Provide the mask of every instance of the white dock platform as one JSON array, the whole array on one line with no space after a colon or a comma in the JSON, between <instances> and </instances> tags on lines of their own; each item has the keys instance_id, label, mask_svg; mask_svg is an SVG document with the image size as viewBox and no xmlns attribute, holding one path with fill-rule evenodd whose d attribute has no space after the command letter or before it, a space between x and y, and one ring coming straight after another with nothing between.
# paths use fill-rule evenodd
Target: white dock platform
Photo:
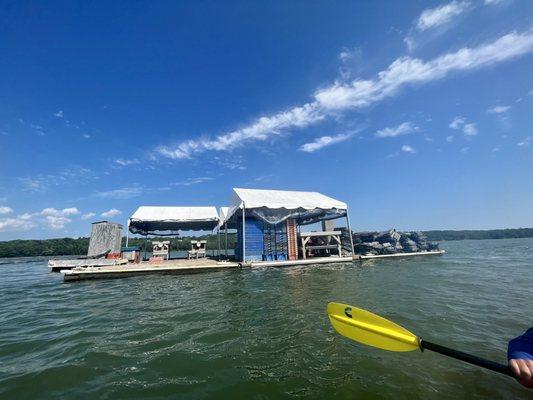
<instances>
[{"instance_id":1,"label":"white dock platform","mask_svg":"<svg viewBox=\"0 0 533 400\"><path fill-rule=\"evenodd\" d=\"M77 267L72 269L59 271L63 274L65 281L76 281L85 280L119 278L143 275L158 274L187 274L220 271L234 269L253 267L284 267L323 264L342 263L347 263L375 259L395 258L419 256L440 255L444 254L443 250L434 251L411 253L405 253L386 255L369 255L350 257L320 257L290 261L261 261L249 263L229 262L220 262L211 259L185 260L184 259L163 261L157 263L143 262L139 264L133 264L93 267Z\"/></svg>"}]
</instances>

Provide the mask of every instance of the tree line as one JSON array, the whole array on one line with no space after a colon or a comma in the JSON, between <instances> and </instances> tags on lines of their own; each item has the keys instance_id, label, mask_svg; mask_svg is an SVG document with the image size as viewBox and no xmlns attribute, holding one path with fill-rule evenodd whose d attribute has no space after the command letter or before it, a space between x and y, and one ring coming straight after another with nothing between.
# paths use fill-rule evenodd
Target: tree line
<instances>
[{"instance_id":1,"label":"tree line","mask_svg":"<svg viewBox=\"0 0 533 400\"><path fill-rule=\"evenodd\" d=\"M15 257L54 256L86 255L88 250L89 242L88 236L78 238L66 238L39 240L22 240L0 241L0 258ZM429 241L464 240L498 239L513 238L526 238L533 237L533 228L518 228L516 229L476 230L433 230L424 232ZM140 246L143 251L146 245L148 252L151 248L151 241L170 240L172 250L191 250L191 240L207 240L207 250L218 249L218 237L214 234L194 237L149 238L147 242L144 238L129 238L129 246ZM228 249L234 249L236 241L236 234L228 234ZM225 247L225 237L221 234L221 249ZM125 246L125 237L121 243Z\"/></svg>"},{"instance_id":2,"label":"tree line","mask_svg":"<svg viewBox=\"0 0 533 400\"><path fill-rule=\"evenodd\" d=\"M64 238L40 240L22 240L0 241L0 258L17 257L52 256L86 255L88 251L90 237L80 237L78 238ZM157 241L170 240L172 250L191 250L191 240L207 240L207 250L213 250L218 248L218 240L217 235L211 234L194 237L172 237L146 238L129 238L128 246L140 246L142 250L151 251L151 241ZM235 234L228 234L228 249L234 249L236 240ZM225 249L225 237L221 234L221 248ZM122 239L122 246L125 246L125 236Z\"/></svg>"}]
</instances>

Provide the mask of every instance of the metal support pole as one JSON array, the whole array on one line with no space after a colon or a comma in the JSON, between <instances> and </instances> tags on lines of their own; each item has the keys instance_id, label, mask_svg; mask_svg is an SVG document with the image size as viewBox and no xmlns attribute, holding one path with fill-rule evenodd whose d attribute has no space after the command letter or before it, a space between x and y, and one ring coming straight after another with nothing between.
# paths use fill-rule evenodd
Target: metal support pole
<instances>
[{"instance_id":1,"label":"metal support pole","mask_svg":"<svg viewBox=\"0 0 533 400\"><path fill-rule=\"evenodd\" d=\"M218 250L217 253L218 258L220 259L221 249L220 231L220 226L217 231Z\"/></svg>"},{"instance_id":2,"label":"metal support pole","mask_svg":"<svg viewBox=\"0 0 533 400\"><path fill-rule=\"evenodd\" d=\"M142 258L146 259L147 246L148 238L146 233L145 237L144 248L144 257Z\"/></svg>"},{"instance_id":3,"label":"metal support pole","mask_svg":"<svg viewBox=\"0 0 533 400\"><path fill-rule=\"evenodd\" d=\"M226 260L228 257L228 243L227 226L227 221L224 226L225 226L225 254Z\"/></svg>"},{"instance_id":4,"label":"metal support pole","mask_svg":"<svg viewBox=\"0 0 533 400\"><path fill-rule=\"evenodd\" d=\"M243 201L242 218L242 260L244 263L245 259L245 216L245 205Z\"/></svg>"},{"instance_id":5,"label":"metal support pole","mask_svg":"<svg viewBox=\"0 0 533 400\"><path fill-rule=\"evenodd\" d=\"M129 232L130 220L128 219L127 225L126 238L126 242L125 246L128 247L129 239Z\"/></svg>"},{"instance_id":6,"label":"metal support pole","mask_svg":"<svg viewBox=\"0 0 533 400\"><path fill-rule=\"evenodd\" d=\"M347 226L349 234L351 249L352 253L352 257L356 256L355 255L354 249L353 238L350 221L348 210L348 207L346 211Z\"/></svg>"}]
</instances>

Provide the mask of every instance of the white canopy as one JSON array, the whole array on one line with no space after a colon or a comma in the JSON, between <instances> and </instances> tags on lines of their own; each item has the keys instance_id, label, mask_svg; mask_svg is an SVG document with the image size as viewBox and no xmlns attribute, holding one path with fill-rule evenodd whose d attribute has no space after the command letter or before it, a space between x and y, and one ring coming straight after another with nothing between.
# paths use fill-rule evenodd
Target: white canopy
<instances>
[{"instance_id":1,"label":"white canopy","mask_svg":"<svg viewBox=\"0 0 533 400\"><path fill-rule=\"evenodd\" d=\"M300 224L307 224L323 220L337 218L345 216L347 211L347 204L317 192L289 191L233 188L233 192L232 204L226 215L222 221L229 221L236 212L240 209L251 210L254 215L259 218L270 223L278 223L288 218L294 218L298 219Z\"/></svg>"},{"instance_id":2,"label":"white canopy","mask_svg":"<svg viewBox=\"0 0 533 400\"><path fill-rule=\"evenodd\" d=\"M240 206L244 203L246 209L250 209L264 207L272 209L281 208L292 210L293 209L305 209L309 210L318 208L326 210L331 209L338 209L347 210L347 204L317 192L290 191L250 189L234 188L234 200L232 206Z\"/></svg>"},{"instance_id":3,"label":"white canopy","mask_svg":"<svg viewBox=\"0 0 533 400\"><path fill-rule=\"evenodd\" d=\"M223 224L227 216L230 209L230 207L220 207L219 210L219 218L220 218L218 226L221 227Z\"/></svg>"},{"instance_id":4,"label":"white canopy","mask_svg":"<svg viewBox=\"0 0 533 400\"><path fill-rule=\"evenodd\" d=\"M219 217L215 207L179 207L157 206L140 206L137 210L131 217L128 224L130 232L143 234L152 233L156 231L200 230L212 230L218 225Z\"/></svg>"}]
</instances>

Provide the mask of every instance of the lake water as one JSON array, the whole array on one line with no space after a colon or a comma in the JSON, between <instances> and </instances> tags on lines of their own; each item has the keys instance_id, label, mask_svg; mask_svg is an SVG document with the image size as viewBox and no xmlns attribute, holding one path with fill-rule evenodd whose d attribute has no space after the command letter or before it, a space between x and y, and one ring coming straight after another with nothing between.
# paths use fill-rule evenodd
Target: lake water
<instances>
[{"instance_id":1,"label":"lake water","mask_svg":"<svg viewBox=\"0 0 533 400\"><path fill-rule=\"evenodd\" d=\"M369 399L376 398L413 399L441 398L445 399L532 398L533 392L524 390L512 379L429 352L391 353L355 344L334 333L324 312L328 301L341 301L374 311L393 320L426 339L504 363L507 341L533 325L533 239L442 242L446 255L412 259L377 261L342 265L255 269L180 276L147 276L124 279L63 283L61 274L47 272L46 260L0 260L0 399L85 399L252 398L256 399L301 398Z\"/></svg>"}]
</instances>

